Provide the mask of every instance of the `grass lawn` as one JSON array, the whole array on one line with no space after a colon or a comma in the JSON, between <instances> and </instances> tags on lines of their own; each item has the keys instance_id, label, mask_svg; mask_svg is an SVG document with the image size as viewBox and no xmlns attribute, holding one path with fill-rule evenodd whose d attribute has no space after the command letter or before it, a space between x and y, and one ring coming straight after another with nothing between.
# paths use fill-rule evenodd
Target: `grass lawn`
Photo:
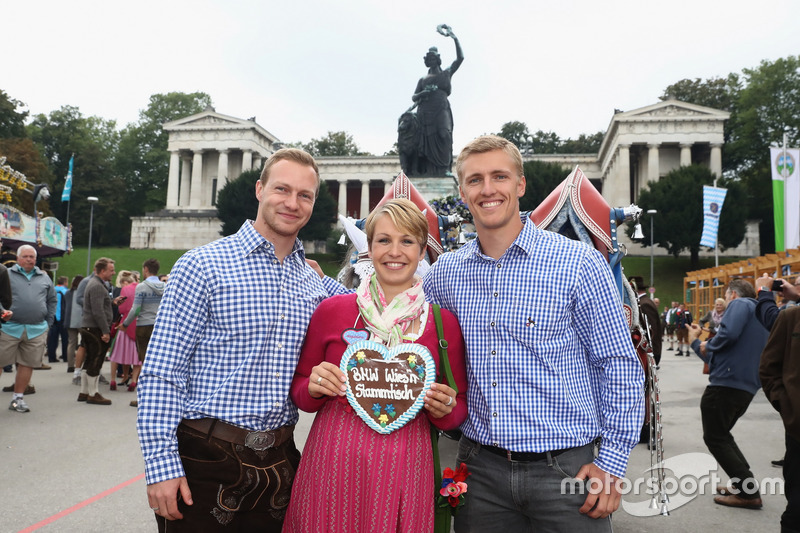
<instances>
[{"instance_id":1,"label":"grass lawn","mask_svg":"<svg viewBox=\"0 0 800 533\"><path fill-rule=\"evenodd\" d=\"M134 250L122 247L101 247L93 246L91 252L91 269L95 260L101 257L107 257L115 260L115 268L117 272L121 270L133 270L141 272L142 263L149 258L155 258L161 263L160 273L168 273L179 257L183 254L185 250ZM56 276L67 276L71 280L78 275L86 275L87 267L87 247L76 247L72 253L59 258L50 259L59 264Z\"/></svg>"},{"instance_id":2,"label":"grass lawn","mask_svg":"<svg viewBox=\"0 0 800 533\"><path fill-rule=\"evenodd\" d=\"M654 257L654 285L656 289L655 296L660 298L662 307L672 301L683 301L683 278L686 272L692 270L689 257L662 257ZM185 250L135 250L119 247L92 247L92 261L104 256L115 260L117 272L124 269L140 271L143 261L154 256L161 264L161 273L167 273ZM78 247L71 254L53 259L59 263L57 275L68 276L71 280L75 275L86 275L87 255L87 247ZM650 279L650 256L628 256L622 262L625 277L642 276L647 284ZM309 257L318 261L327 275L335 276L340 267L339 259L333 254L310 254ZM714 258L705 258L700 260L700 269L714 266ZM720 264L738 261L743 258L720 258Z\"/></svg>"}]
</instances>

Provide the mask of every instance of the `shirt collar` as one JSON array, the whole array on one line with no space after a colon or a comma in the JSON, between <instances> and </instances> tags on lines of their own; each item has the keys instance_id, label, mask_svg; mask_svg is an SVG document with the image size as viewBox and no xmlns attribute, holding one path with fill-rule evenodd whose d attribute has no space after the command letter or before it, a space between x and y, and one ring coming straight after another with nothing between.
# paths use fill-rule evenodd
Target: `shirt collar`
<instances>
[{"instance_id":1,"label":"shirt collar","mask_svg":"<svg viewBox=\"0 0 800 533\"><path fill-rule=\"evenodd\" d=\"M521 213L520 216L523 223L523 227L520 233L503 255L507 254L508 250L515 249L519 250L527 255L532 255L537 234L540 231L526 213ZM469 252L469 257L476 259L484 259L489 258L481 250L479 237L470 243L473 247Z\"/></svg>"},{"instance_id":2,"label":"shirt collar","mask_svg":"<svg viewBox=\"0 0 800 533\"><path fill-rule=\"evenodd\" d=\"M253 227L253 220L246 220L235 235L246 256L261 248L267 250L274 255L274 244L269 241ZM305 261L305 256L304 249L300 240L296 239L292 250L287 258L296 255L301 263Z\"/></svg>"}]
</instances>

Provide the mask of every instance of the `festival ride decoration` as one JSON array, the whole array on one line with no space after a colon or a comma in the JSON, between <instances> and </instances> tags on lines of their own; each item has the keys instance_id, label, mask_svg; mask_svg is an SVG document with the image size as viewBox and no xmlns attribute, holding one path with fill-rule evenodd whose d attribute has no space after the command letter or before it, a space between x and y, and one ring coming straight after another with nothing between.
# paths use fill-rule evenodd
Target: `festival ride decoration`
<instances>
[{"instance_id":1,"label":"festival ride decoration","mask_svg":"<svg viewBox=\"0 0 800 533\"><path fill-rule=\"evenodd\" d=\"M15 250L19 245L26 244L36 245L38 257L59 256L72 251L71 225L64 226L56 217L43 217L36 208L36 203L40 200L47 200L50 196L46 185L33 183L22 173L12 168L7 162L6 156L1 156L0 161L0 203L5 204L0 206L0 238L5 246ZM32 217L7 204L12 200L13 193L23 191L30 192L34 197L34 212Z\"/></svg>"}]
</instances>

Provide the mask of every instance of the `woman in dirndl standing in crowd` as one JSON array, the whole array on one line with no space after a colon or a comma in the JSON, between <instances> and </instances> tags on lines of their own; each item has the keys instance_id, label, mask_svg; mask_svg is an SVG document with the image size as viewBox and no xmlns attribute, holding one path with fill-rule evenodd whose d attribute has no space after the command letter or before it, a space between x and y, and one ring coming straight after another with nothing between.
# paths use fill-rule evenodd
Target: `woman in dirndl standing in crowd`
<instances>
[{"instance_id":1,"label":"woman in dirndl standing in crowd","mask_svg":"<svg viewBox=\"0 0 800 533\"><path fill-rule=\"evenodd\" d=\"M130 373L132 365L141 365L135 342L135 327L124 331L117 329L111 356L111 373L110 390L117 390L117 371L118 365L122 365L123 373L121 380L123 386L130 378ZM117 284L121 289L119 295L125 299L117 305L120 316L117 323L121 323L125 319L132 308L137 281L134 273L123 269L117 277Z\"/></svg>"},{"instance_id":2,"label":"woman in dirndl standing in crowd","mask_svg":"<svg viewBox=\"0 0 800 533\"><path fill-rule=\"evenodd\" d=\"M448 355L458 393L444 383L434 383L424 398L424 407L405 425L388 434L382 434L370 428L351 408L345 396L346 375L340 370L340 363L347 346L348 332L360 332L389 348L411 342L426 346L439 369L439 340L432 307L425 301L420 277L415 272L424 255L428 234L427 220L415 204L405 199L394 199L376 208L366 220L366 232L375 272L363 279L355 294L335 296L323 301L312 316L291 389L291 398L301 410L317 413L309 434L295 480L283 532L323 531L344 533L389 531L415 533L432 531L434 515L434 476L430 423L442 430L455 429L466 419L466 378L463 340L458 323L451 313L441 310Z\"/></svg>"}]
</instances>

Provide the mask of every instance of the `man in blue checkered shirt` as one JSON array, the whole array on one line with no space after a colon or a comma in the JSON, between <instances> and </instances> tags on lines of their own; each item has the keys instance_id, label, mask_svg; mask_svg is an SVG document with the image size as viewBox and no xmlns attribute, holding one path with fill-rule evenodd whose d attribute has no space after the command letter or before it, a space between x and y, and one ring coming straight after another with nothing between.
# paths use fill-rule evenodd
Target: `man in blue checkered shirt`
<instances>
[{"instance_id":1,"label":"man in blue checkered shirt","mask_svg":"<svg viewBox=\"0 0 800 533\"><path fill-rule=\"evenodd\" d=\"M160 531L239 531L280 531L300 454L294 445L293 430L299 413L287 395L311 314L327 293L317 275L306 264L298 232L309 221L319 188L319 171L312 157L299 149L282 149L270 156L254 189L259 205L256 220L245 222L237 233L185 253L172 269L155 324L139 384L138 432L145 462L148 501L156 516Z\"/></svg>"},{"instance_id":2,"label":"man in blue checkered shirt","mask_svg":"<svg viewBox=\"0 0 800 533\"><path fill-rule=\"evenodd\" d=\"M469 416L464 425L456 463L465 462L471 474L465 503L456 516L456 532L525 531L611 531L610 514L618 508L621 496L616 481L625 474L629 454L638 441L643 417L643 371L637 359L608 264L594 248L537 227L526 217L520 218L519 202L526 185L520 153L511 142L491 135L475 139L461 152L456 164L460 193L474 218L478 238L455 252L442 255L423 280L426 297L457 315L467 346Z\"/></svg>"}]
</instances>

